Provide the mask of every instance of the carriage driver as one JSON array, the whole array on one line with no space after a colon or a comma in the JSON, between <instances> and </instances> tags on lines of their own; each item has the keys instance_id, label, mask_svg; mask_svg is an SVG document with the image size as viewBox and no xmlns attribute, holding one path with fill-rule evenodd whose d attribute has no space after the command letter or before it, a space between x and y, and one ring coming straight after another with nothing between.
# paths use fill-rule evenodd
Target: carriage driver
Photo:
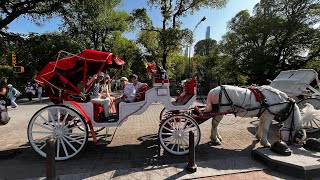
<instances>
[{"instance_id":1,"label":"carriage driver","mask_svg":"<svg viewBox=\"0 0 320 180\"><path fill-rule=\"evenodd\" d=\"M92 98L91 101L95 103L103 105L104 111L104 115L106 115L101 118L103 118L102 121L104 120L108 120L109 119L108 117L110 112L109 111L110 102L111 102L109 97L105 96L103 96L105 98L101 98L102 96L101 96L103 85L103 81L105 77L105 74L102 72L101 71L98 75L94 85Z\"/></svg>"}]
</instances>

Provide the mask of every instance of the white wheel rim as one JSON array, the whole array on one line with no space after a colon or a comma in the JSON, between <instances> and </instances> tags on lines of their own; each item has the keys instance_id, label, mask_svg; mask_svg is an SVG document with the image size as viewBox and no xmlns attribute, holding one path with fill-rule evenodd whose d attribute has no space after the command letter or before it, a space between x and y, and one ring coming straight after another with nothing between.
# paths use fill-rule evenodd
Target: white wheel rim
<instances>
[{"instance_id":1,"label":"white wheel rim","mask_svg":"<svg viewBox=\"0 0 320 180\"><path fill-rule=\"evenodd\" d=\"M160 121L164 121L166 119L173 114L171 113L173 112L168 111L167 109L163 109L160 116Z\"/></svg>"},{"instance_id":2,"label":"white wheel rim","mask_svg":"<svg viewBox=\"0 0 320 180\"><path fill-rule=\"evenodd\" d=\"M319 131L320 129L320 119L319 117L315 117L315 118L309 120L303 124L306 131L310 133ZM311 104L315 109L320 110L320 99L313 98L307 99L306 99L299 102L298 105L301 111L305 106L304 104L307 103ZM303 114L302 115L303 117Z\"/></svg>"},{"instance_id":3,"label":"white wheel rim","mask_svg":"<svg viewBox=\"0 0 320 180\"><path fill-rule=\"evenodd\" d=\"M61 106L50 106L39 111L34 115L30 121L28 129L28 135L29 141L33 149L39 154L44 157L46 157L46 140L51 136L56 139L54 147L55 149L55 160L65 160L70 158L76 155L82 150L86 143L88 135L86 124L79 114L73 110L69 108ZM82 130L80 130L80 126Z\"/></svg>"},{"instance_id":4,"label":"white wheel rim","mask_svg":"<svg viewBox=\"0 0 320 180\"><path fill-rule=\"evenodd\" d=\"M198 124L191 118L186 116L176 115L178 116L173 116L164 121L161 126L159 130L159 136L160 142L163 148L167 151L172 154L179 155L183 155L188 153L189 151L189 132L193 130L194 136L194 143L195 147L199 142L200 138L200 130Z\"/></svg>"}]
</instances>

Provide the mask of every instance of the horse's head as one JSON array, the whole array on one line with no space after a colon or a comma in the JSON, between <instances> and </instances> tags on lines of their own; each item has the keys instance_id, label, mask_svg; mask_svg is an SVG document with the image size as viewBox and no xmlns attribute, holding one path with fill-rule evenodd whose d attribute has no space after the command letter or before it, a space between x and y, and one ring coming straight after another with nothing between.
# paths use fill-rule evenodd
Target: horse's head
<instances>
[{"instance_id":1,"label":"horse's head","mask_svg":"<svg viewBox=\"0 0 320 180\"><path fill-rule=\"evenodd\" d=\"M302 119L299 108L295 103L294 105L293 111L291 114L284 122L284 124L282 128L280 130L280 138L288 144L294 143L298 143L299 144L306 140L307 137L306 132L303 128L302 130Z\"/></svg>"},{"instance_id":2,"label":"horse's head","mask_svg":"<svg viewBox=\"0 0 320 180\"><path fill-rule=\"evenodd\" d=\"M10 119L10 118L7 111L6 105L6 101L4 100L0 100L0 125L4 125L8 123Z\"/></svg>"}]
</instances>

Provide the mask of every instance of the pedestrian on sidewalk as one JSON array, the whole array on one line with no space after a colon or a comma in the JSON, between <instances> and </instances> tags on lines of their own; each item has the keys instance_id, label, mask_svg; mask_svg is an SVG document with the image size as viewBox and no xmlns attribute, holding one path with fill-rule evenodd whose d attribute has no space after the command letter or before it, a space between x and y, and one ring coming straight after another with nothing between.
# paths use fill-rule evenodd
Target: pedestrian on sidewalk
<instances>
[{"instance_id":1,"label":"pedestrian on sidewalk","mask_svg":"<svg viewBox=\"0 0 320 180\"><path fill-rule=\"evenodd\" d=\"M41 104L42 102L42 95L43 89L41 85L39 84L37 84L37 92L38 98L40 102Z\"/></svg>"},{"instance_id":2,"label":"pedestrian on sidewalk","mask_svg":"<svg viewBox=\"0 0 320 180\"><path fill-rule=\"evenodd\" d=\"M7 85L8 89L7 95L10 100L11 104L11 107L14 108L18 107L18 106L15 101L17 97L19 94L18 90L15 89L12 85L13 84L9 84Z\"/></svg>"},{"instance_id":3,"label":"pedestrian on sidewalk","mask_svg":"<svg viewBox=\"0 0 320 180\"><path fill-rule=\"evenodd\" d=\"M25 90L26 92L28 97L29 103L32 103L32 96L35 95L35 91L33 87L30 82L27 82L27 87L26 85Z\"/></svg>"}]
</instances>

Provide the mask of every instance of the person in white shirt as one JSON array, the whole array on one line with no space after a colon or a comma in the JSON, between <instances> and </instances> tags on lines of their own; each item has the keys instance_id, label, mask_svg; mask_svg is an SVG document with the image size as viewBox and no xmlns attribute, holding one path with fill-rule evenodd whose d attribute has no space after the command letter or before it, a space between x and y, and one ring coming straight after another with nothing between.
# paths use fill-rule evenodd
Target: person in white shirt
<instances>
[{"instance_id":1,"label":"person in white shirt","mask_svg":"<svg viewBox=\"0 0 320 180\"><path fill-rule=\"evenodd\" d=\"M121 85L124 87L124 91L123 95L115 100L115 104L117 112L119 112L119 103L122 102L130 103L135 101L136 95L136 90L133 84L134 83L129 83L127 78L125 77L121 77L120 80Z\"/></svg>"},{"instance_id":2,"label":"person in white shirt","mask_svg":"<svg viewBox=\"0 0 320 180\"><path fill-rule=\"evenodd\" d=\"M131 81L134 86L136 90L137 93L139 89L140 88L145 85L147 84L145 83L143 83L139 82L139 80L138 75L134 74L133 74L130 76L131 80Z\"/></svg>"},{"instance_id":3,"label":"person in white shirt","mask_svg":"<svg viewBox=\"0 0 320 180\"><path fill-rule=\"evenodd\" d=\"M26 85L25 90L26 92L28 97L29 103L32 103L32 96L35 95L35 91L33 87L30 82L27 82L27 87Z\"/></svg>"}]
</instances>

